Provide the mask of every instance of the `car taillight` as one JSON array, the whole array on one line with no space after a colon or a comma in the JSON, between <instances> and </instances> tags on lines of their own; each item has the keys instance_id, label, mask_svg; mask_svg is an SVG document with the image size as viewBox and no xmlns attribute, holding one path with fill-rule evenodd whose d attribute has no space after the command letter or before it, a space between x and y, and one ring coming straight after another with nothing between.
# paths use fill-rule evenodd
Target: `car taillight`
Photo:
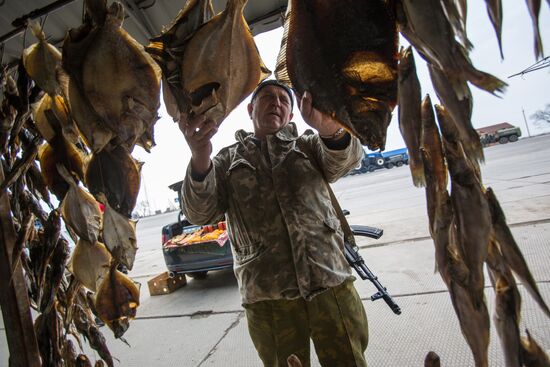
<instances>
[{"instance_id":1,"label":"car taillight","mask_svg":"<svg viewBox=\"0 0 550 367\"><path fill-rule=\"evenodd\" d=\"M162 233L161 244L162 244L166 243L167 239L167 238L166 234Z\"/></svg>"}]
</instances>

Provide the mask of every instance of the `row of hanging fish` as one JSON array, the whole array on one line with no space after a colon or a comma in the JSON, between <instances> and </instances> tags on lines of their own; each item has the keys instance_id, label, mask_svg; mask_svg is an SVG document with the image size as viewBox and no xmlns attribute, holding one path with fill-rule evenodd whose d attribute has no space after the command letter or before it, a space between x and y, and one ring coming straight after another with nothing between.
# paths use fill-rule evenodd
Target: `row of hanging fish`
<instances>
[{"instance_id":1,"label":"row of hanging fish","mask_svg":"<svg viewBox=\"0 0 550 367\"><path fill-rule=\"evenodd\" d=\"M59 211L76 244L68 267L78 282L93 292L93 305L97 315L113 330L115 337L120 338L129 327L129 320L135 317L139 301L139 286L116 268L120 264L132 269L137 249L135 223L129 218L135 206L140 185L140 164L129 154L137 143L149 150L154 144L153 129L159 104L160 72L153 60L144 52L143 48L121 28L123 15L121 3L114 3L108 8L105 0L86 1L86 14L83 26L69 31L63 46L63 54L47 43L40 29L33 28L39 42L24 51L23 64L36 84L48 93L34 106L34 125L46 142L39 148L38 155L43 181L61 202Z\"/></svg>"},{"instance_id":2,"label":"row of hanging fish","mask_svg":"<svg viewBox=\"0 0 550 367\"><path fill-rule=\"evenodd\" d=\"M493 191L483 186L478 162L470 156L459 131L459 125L445 106L436 105L437 125L430 97L426 96L421 103L420 85L416 75L414 59L410 48L402 50L399 68L399 91L400 105L399 122L411 159L411 172L414 179L426 186L426 198L431 235L434 241L436 266L447 287L464 336L473 354L476 366L488 366L488 354L490 319L484 295L484 264L488 265L490 278L496 293L496 306L493 317L498 334L501 340L507 366L533 366L525 361L547 358L544 353L533 354L526 345L535 343L522 341L519 327L521 300L513 273L521 279L523 284L549 318L550 312L538 289L537 285L506 223L504 214ZM451 184L451 193L447 191L449 175Z\"/></svg>"},{"instance_id":3,"label":"row of hanging fish","mask_svg":"<svg viewBox=\"0 0 550 367\"><path fill-rule=\"evenodd\" d=\"M284 33L275 71L276 79L294 88L299 97L306 90L312 93L314 106L322 112L331 116L372 150L384 149L387 128L391 119L391 114L398 101L398 73L397 69L398 51L398 32L404 36L430 65L430 74L437 94L455 120L468 155L479 161L483 161L483 153L479 138L470 121L473 101L468 83L494 94L502 93L506 87L506 83L491 75L475 68L468 56L468 52L473 46L466 35L467 0L387 0L343 1L289 0L284 23ZM538 23L541 2L528 0L527 5L533 21L536 59L543 55ZM501 1L487 1L489 17L495 29L501 51L502 9ZM422 184L422 178L415 176L415 184Z\"/></svg>"},{"instance_id":4,"label":"row of hanging fish","mask_svg":"<svg viewBox=\"0 0 550 367\"><path fill-rule=\"evenodd\" d=\"M95 307L92 300L84 297L85 291L75 277L66 273L66 266L71 256L69 242L61 235L62 215L59 209L53 209L48 213L43 210L40 200L52 209L48 188L35 160L39 151L37 144L43 139L31 113L31 107L41 96L29 78L22 63L15 74L3 69L0 79L3 92L1 96L2 111L1 117L5 141L0 150L0 157L5 178L2 184L1 194L9 196L11 215L17 233L10 261L12 272L22 272L26 283L30 307L37 313L34 323L35 334L43 366L77 366L81 360L87 360L91 367L91 361L84 353L83 341L87 340L91 348L97 351L99 357L96 361L95 366L113 366L113 359L106 344L104 337L97 327L92 311Z\"/></svg>"},{"instance_id":5,"label":"row of hanging fish","mask_svg":"<svg viewBox=\"0 0 550 367\"><path fill-rule=\"evenodd\" d=\"M465 338L473 353L476 366L487 366L490 319L485 300L483 265L488 264L496 295L495 323L505 352L507 366L537 365L530 361L547 361L547 356L540 349L529 347L537 344L531 337L521 339L518 323L520 311L519 294L512 270L520 278L546 314L550 314L524 259L507 226L494 192L482 185L479 163L484 158L479 137L471 122L473 100L468 83L493 94L503 93L507 84L493 76L474 67L467 53L473 47L466 34L467 1L394 0L340 1L290 0L285 17L284 33L275 73L278 80L294 88L299 97L306 90L312 93L314 106L334 118L371 149L384 149L386 132L394 107L399 104L399 125L410 155L410 167L415 186L426 186L430 230L436 247L436 260L439 271L447 286ZM444 138L442 143L429 97L421 103L421 92L411 47L398 52L397 35L399 31L428 64L431 80L441 105L437 107L440 128ZM502 13L500 1L488 1L487 6L500 46ZM540 2L527 1L535 28L535 54L538 59L542 52L537 23ZM451 177L451 195L447 191L447 170Z\"/></svg>"}]
</instances>

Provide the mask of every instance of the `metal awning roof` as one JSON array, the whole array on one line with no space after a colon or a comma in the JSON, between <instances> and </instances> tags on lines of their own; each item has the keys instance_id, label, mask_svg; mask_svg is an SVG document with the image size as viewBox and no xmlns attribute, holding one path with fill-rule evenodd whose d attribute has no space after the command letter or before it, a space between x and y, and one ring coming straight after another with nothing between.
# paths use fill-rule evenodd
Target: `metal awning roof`
<instances>
[{"instance_id":1,"label":"metal awning roof","mask_svg":"<svg viewBox=\"0 0 550 367\"><path fill-rule=\"evenodd\" d=\"M68 29L78 27L82 22L83 0L0 0L0 44L4 44L4 51L2 63L9 63L21 57L23 47L36 42L30 31L24 32L26 21L31 20L44 21L44 31L50 42L60 47ZM123 26L137 41L144 45L148 44L149 38L159 34L164 26L169 24L185 4L187 0L120 0L126 11L126 19ZM282 17L286 9L287 0L249 0L245 8L244 14L254 35L274 29L282 25ZM216 12L222 11L225 7L227 0L211 0Z\"/></svg>"}]
</instances>

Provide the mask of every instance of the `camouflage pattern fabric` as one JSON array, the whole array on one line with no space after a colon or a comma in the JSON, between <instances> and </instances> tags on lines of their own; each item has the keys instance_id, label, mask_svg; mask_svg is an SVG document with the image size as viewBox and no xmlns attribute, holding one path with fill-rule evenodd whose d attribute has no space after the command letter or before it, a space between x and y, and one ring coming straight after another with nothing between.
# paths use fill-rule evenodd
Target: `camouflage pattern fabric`
<instances>
[{"instance_id":1,"label":"camouflage pattern fabric","mask_svg":"<svg viewBox=\"0 0 550 367\"><path fill-rule=\"evenodd\" d=\"M352 281L348 280L341 285L328 290L308 301L303 299L289 300L263 301L244 306L250 334L256 349L265 367L287 367L286 358L292 354L297 354L304 367L310 366L310 336L313 341L317 355L322 366L335 367L367 366L364 356L368 341L368 327L366 313Z\"/></svg>"},{"instance_id":2,"label":"camouflage pattern fabric","mask_svg":"<svg viewBox=\"0 0 550 367\"><path fill-rule=\"evenodd\" d=\"M295 125L291 123L273 135L269 135L262 141L255 139L252 134L239 130L236 135L237 143L221 150L213 160L213 168L202 182L191 179L189 166L182 188L183 212L189 221L196 224L206 224L215 222L225 215L235 261L234 269L244 304L265 300L304 298L309 301L316 295L353 277L343 254L343 233L324 180L333 182L358 164L364 152L357 138L352 138L348 147L342 150L329 150L317 134L298 136Z\"/></svg>"}]
</instances>

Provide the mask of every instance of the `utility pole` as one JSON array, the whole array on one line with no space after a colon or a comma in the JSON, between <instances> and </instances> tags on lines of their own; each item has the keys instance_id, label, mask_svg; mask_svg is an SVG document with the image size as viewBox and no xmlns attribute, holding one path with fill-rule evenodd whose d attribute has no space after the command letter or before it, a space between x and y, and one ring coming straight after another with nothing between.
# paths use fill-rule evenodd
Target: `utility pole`
<instances>
[{"instance_id":1,"label":"utility pole","mask_svg":"<svg viewBox=\"0 0 550 367\"><path fill-rule=\"evenodd\" d=\"M525 124L527 129L528 137L532 137L531 136L528 124L523 107L522 108L522 112Z\"/></svg>"}]
</instances>

